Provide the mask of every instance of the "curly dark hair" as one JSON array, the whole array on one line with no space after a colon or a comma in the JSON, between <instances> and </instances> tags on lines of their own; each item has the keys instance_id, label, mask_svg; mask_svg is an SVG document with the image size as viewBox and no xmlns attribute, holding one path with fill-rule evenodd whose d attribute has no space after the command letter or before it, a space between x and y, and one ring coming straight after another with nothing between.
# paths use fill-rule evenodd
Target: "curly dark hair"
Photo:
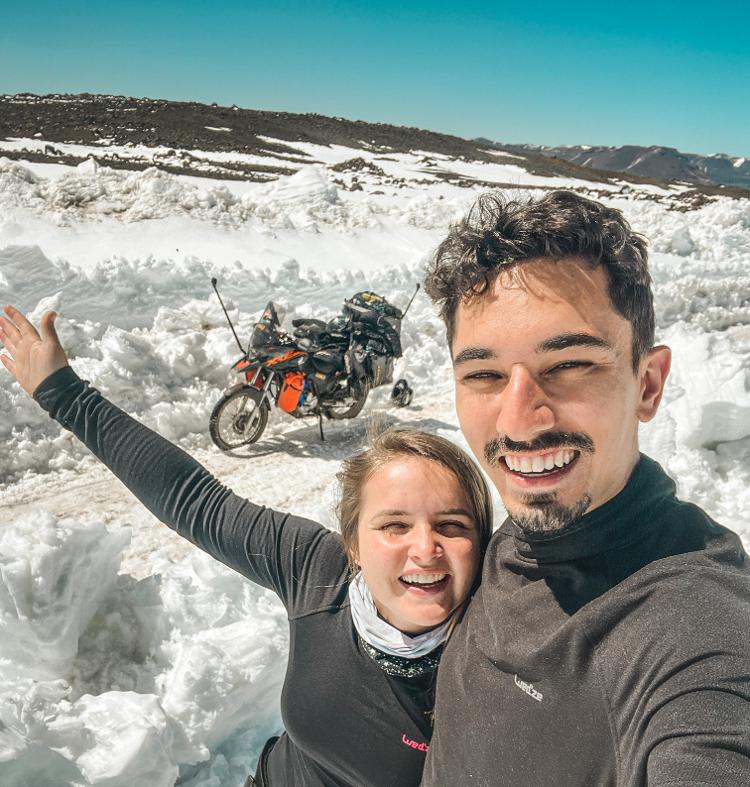
<instances>
[{"instance_id":1,"label":"curly dark hair","mask_svg":"<svg viewBox=\"0 0 750 787\"><path fill-rule=\"evenodd\" d=\"M562 259L572 257L584 258L605 268L609 282L608 294L614 309L631 323L633 335L633 364L636 371L641 358L654 344L655 318L645 238L634 232L620 211L569 191L557 190L539 199L517 200L492 192L480 196L465 218L451 227L449 234L438 248L426 275L425 290L439 309L446 326L449 345L453 341L457 307L462 300L481 296L492 284L503 267L534 258Z\"/></svg>"}]
</instances>

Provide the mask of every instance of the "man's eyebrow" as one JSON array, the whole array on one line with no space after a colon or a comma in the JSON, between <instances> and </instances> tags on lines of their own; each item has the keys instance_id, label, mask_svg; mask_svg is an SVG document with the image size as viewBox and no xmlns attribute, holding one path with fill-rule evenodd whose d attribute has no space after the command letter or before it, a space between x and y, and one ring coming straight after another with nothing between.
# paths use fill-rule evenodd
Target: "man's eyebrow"
<instances>
[{"instance_id":1,"label":"man's eyebrow","mask_svg":"<svg viewBox=\"0 0 750 787\"><path fill-rule=\"evenodd\" d=\"M601 337L585 333L564 333L547 339L538 345L536 349L536 353L541 353L566 349L570 347L591 347L607 349L612 349L612 345Z\"/></svg>"},{"instance_id":2,"label":"man's eyebrow","mask_svg":"<svg viewBox=\"0 0 750 787\"><path fill-rule=\"evenodd\" d=\"M492 349L484 347L469 347L460 351L453 359L453 365L456 366L471 361L493 359L497 357L495 352Z\"/></svg>"}]
</instances>

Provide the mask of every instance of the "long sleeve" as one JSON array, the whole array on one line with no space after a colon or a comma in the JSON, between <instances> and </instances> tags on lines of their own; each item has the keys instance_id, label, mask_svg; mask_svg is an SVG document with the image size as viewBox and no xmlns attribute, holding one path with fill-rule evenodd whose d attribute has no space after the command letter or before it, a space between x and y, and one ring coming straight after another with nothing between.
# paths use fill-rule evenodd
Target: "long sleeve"
<instances>
[{"instance_id":1,"label":"long sleeve","mask_svg":"<svg viewBox=\"0 0 750 787\"><path fill-rule=\"evenodd\" d=\"M608 651L619 654L609 663L620 665L611 671L611 707L620 750L621 771L625 784L647 784L653 787L727 787L750 783L750 657L747 644L747 622L750 618L747 581L739 570L730 574L708 564L692 567L690 574L663 572L656 593L653 587L641 586L630 598L636 621L609 644ZM660 632L660 637L648 636L654 630Z\"/></svg>"},{"instance_id":2,"label":"long sleeve","mask_svg":"<svg viewBox=\"0 0 750 787\"><path fill-rule=\"evenodd\" d=\"M318 605L316 589L344 579L346 574L346 557L340 537L317 523L257 505L236 495L186 453L125 413L103 397L100 392L78 377L69 366L49 375L34 392L34 398L51 416L80 439L157 518L194 544L253 581L276 592L292 616L301 612L299 606Z\"/></svg>"}]
</instances>

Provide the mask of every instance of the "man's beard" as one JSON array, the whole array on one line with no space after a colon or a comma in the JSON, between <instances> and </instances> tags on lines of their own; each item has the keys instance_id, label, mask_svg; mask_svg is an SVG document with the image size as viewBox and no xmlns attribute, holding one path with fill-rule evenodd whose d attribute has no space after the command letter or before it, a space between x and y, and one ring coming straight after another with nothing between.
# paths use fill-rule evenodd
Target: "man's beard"
<instances>
[{"instance_id":1,"label":"man's beard","mask_svg":"<svg viewBox=\"0 0 750 787\"><path fill-rule=\"evenodd\" d=\"M549 534L563 531L580 519L589 507L592 501L591 494L585 493L573 506L564 506L557 501L555 493L527 494L521 500L524 509L506 508L511 519L521 530L533 534Z\"/></svg>"},{"instance_id":2,"label":"man's beard","mask_svg":"<svg viewBox=\"0 0 750 787\"><path fill-rule=\"evenodd\" d=\"M558 502L556 492L545 492L524 494L520 501L522 508L506 507L511 520L523 531L534 534L547 534L560 532L570 527L584 514L591 504L592 498L588 492L584 493L580 499L571 506L565 506ZM505 437L492 438L485 446L484 457L489 466L498 466L502 455L515 452L538 452L558 448L574 448L583 453L593 454L594 448L592 439L584 433L548 432L529 442L518 442Z\"/></svg>"}]
</instances>

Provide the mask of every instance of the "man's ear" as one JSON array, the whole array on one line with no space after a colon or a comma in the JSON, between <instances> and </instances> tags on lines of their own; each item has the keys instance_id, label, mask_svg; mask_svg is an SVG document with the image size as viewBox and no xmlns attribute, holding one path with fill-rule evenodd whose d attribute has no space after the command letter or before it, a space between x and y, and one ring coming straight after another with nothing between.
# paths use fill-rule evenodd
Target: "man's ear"
<instances>
[{"instance_id":1,"label":"man's ear","mask_svg":"<svg viewBox=\"0 0 750 787\"><path fill-rule=\"evenodd\" d=\"M637 416L640 421L645 423L651 420L655 415L662 397L665 385L671 366L671 350L667 346L659 345L650 350L641 360L639 369L640 395L637 411Z\"/></svg>"}]
</instances>

